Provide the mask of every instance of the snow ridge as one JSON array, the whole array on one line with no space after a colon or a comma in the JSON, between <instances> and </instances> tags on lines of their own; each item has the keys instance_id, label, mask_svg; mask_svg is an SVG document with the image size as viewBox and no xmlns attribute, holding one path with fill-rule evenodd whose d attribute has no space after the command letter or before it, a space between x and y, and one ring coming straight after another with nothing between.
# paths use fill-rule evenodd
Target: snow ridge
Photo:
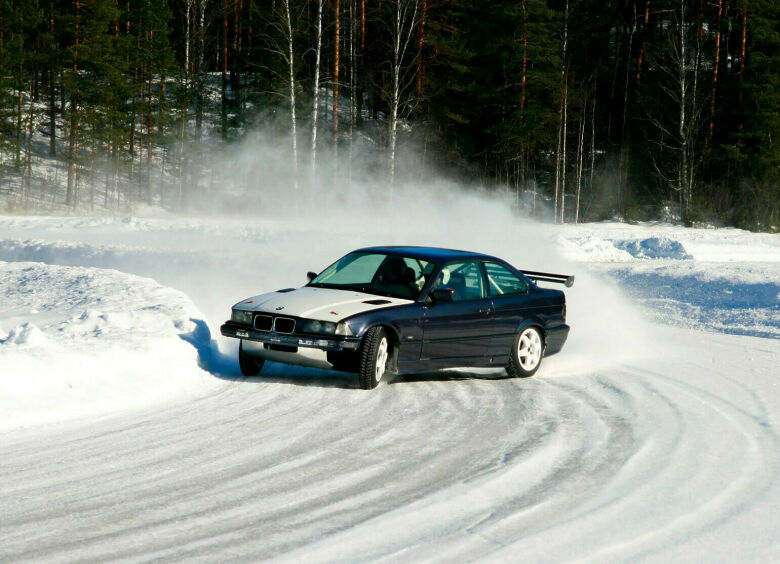
<instances>
[{"instance_id":1,"label":"snow ridge","mask_svg":"<svg viewBox=\"0 0 780 564\"><path fill-rule=\"evenodd\" d=\"M194 332L200 313L182 293L161 286L152 280L111 270L30 263L0 262L0 318L10 330L0 337L0 429L111 411L117 408L143 404L182 393L188 386L199 387L205 379L197 369L197 352L182 339Z\"/></svg>"}]
</instances>

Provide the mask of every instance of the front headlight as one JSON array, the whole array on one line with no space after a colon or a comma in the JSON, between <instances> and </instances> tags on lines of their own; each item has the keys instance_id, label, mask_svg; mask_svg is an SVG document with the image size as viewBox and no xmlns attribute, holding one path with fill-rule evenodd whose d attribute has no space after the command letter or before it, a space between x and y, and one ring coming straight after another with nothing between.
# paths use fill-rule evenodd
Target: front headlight
<instances>
[{"instance_id":1,"label":"front headlight","mask_svg":"<svg viewBox=\"0 0 780 564\"><path fill-rule=\"evenodd\" d=\"M244 310L232 309L231 321L247 325L252 325L253 311L246 311Z\"/></svg>"},{"instance_id":2,"label":"front headlight","mask_svg":"<svg viewBox=\"0 0 780 564\"><path fill-rule=\"evenodd\" d=\"M304 322L303 327L303 332L309 333L324 334L328 334L333 335L336 331L336 323L321 321L313 320L309 320Z\"/></svg>"}]
</instances>

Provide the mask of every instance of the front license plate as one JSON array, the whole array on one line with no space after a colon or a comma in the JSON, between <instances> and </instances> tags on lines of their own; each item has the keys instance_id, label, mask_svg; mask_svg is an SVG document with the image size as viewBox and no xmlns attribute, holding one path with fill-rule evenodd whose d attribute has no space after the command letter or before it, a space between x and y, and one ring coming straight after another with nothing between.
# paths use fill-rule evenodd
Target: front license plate
<instances>
[{"instance_id":1,"label":"front license plate","mask_svg":"<svg viewBox=\"0 0 780 564\"><path fill-rule=\"evenodd\" d=\"M236 333L237 336L240 337L248 338L249 336L249 335L248 331L242 330L237 330Z\"/></svg>"}]
</instances>

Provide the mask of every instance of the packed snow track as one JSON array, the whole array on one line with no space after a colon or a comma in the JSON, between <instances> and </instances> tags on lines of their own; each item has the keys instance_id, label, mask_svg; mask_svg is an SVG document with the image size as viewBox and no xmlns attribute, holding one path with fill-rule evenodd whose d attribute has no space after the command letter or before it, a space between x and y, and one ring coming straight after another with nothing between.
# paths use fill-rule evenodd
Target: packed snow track
<instances>
[{"instance_id":1,"label":"packed snow track","mask_svg":"<svg viewBox=\"0 0 780 564\"><path fill-rule=\"evenodd\" d=\"M594 257L573 265L553 255L562 235L556 231L499 229L505 239L535 241L534 250L514 249L488 229L471 248L538 265L579 269L577 286L567 291L572 336L561 354L544 360L541 371L531 379L509 379L500 371L451 371L392 379L370 392L361 391L353 376L269 363L260 378L239 378L233 343L217 341L215 329L236 300L258 291L293 285L296 278L363 244L419 241L424 235L412 230L395 237L389 228L382 241L362 240L357 232L333 236L320 257L301 244L319 235L309 227L252 226L217 222L17 219L0 220L0 357L0 388L21 407L0 419L0 562L289 560L294 561L570 561L777 561L780 557L780 405L778 313L762 286L761 314L752 333L743 316L737 331L714 331L649 324L599 276L586 272ZM763 239L753 245L752 266L765 258L763 281L780 289L773 241L762 255ZM690 251L660 257L665 276L688 275ZM616 227L593 227L593 233L563 233L571 240L601 240L584 249L601 248ZM444 233L423 242L468 248L467 235ZM610 247L609 253L630 250L633 235ZM43 417L40 405L56 408L57 417ZM94 356L104 370L77 363ZM619 276L632 280L629 263L623 261ZM123 329L135 335L128 342L120 337ZM648 225L645 239L658 234Z\"/></svg>"}]
</instances>

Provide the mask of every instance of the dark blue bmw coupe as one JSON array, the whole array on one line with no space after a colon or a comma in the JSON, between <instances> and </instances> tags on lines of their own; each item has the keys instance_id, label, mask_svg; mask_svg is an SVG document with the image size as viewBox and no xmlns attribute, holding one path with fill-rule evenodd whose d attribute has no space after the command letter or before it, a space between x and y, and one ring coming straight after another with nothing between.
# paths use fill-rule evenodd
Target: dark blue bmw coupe
<instances>
[{"instance_id":1,"label":"dark blue bmw coupe","mask_svg":"<svg viewBox=\"0 0 780 564\"><path fill-rule=\"evenodd\" d=\"M537 286L538 281L573 284L574 276L518 270L499 258L471 252L427 247L388 247L362 248L348 254L317 274L309 272L309 283L300 288L289 288L248 298L233 306L231 319L221 326L222 335L240 339L238 359L243 375L257 376L266 360L358 373L361 388L373 389L386 374L422 372L445 368L504 366L509 376L530 377L539 369L543 357L560 351L569 333L564 292Z\"/></svg>"}]
</instances>

